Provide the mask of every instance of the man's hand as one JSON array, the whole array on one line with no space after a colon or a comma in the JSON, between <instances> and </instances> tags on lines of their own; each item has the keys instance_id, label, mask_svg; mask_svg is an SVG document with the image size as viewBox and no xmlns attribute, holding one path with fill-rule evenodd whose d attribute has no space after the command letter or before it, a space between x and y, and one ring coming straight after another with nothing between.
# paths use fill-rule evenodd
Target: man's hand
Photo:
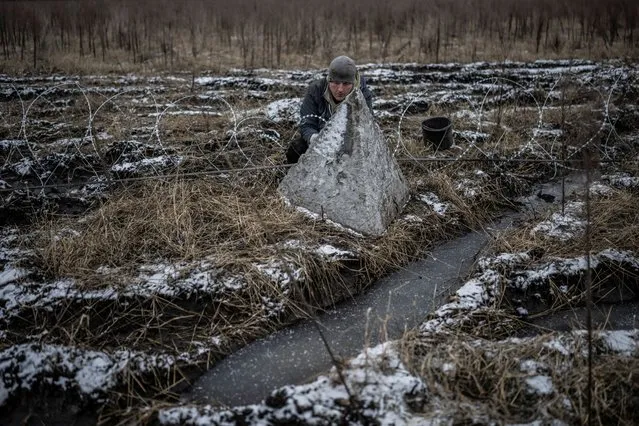
<instances>
[{"instance_id":1,"label":"man's hand","mask_svg":"<svg viewBox=\"0 0 639 426\"><path fill-rule=\"evenodd\" d=\"M311 136L309 140L309 145L314 143L315 140L317 140L319 134L317 133L316 133L312 135Z\"/></svg>"}]
</instances>

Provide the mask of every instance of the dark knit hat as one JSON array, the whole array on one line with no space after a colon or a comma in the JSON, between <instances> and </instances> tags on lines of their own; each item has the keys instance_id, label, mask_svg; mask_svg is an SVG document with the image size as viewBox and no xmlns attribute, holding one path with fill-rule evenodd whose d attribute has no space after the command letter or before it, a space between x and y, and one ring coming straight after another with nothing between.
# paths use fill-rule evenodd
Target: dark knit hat
<instances>
[{"instance_id":1,"label":"dark knit hat","mask_svg":"<svg viewBox=\"0 0 639 426\"><path fill-rule=\"evenodd\" d=\"M330 64L328 70L328 82L344 82L354 84L356 80L357 70L355 63L352 59L346 56L337 56Z\"/></svg>"}]
</instances>

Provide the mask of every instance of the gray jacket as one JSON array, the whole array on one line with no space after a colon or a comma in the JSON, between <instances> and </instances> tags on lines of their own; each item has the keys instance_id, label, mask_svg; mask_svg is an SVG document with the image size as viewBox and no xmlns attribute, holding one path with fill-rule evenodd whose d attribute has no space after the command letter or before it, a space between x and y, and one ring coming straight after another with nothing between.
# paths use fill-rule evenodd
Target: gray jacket
<instances>
[{"instance_id":1,"label":"gray jacket","mask_svg":"<svg viewBox=\"0 0 639 426\"><path fill-rule=\"evenodd\" d=\"M328 90L328 82L326 78L313 81L308 87L300 109L300 132L303 139L310 144L310 137L321 130L334 112L332 106L325 96L325 94ZM359 76L360 83L359 87L372 114L373 111L372 106L372 93L368 87L364 76Z\"/></svg>"}]
</instances>

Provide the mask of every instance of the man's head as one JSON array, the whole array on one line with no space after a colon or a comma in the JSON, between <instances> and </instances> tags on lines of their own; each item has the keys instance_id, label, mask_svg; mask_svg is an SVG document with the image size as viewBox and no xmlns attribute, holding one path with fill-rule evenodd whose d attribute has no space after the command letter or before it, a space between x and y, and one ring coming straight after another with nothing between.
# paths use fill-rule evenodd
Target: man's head
<instances>
[{"instance_id":1,"label":"man's head","mask_svg":"<svg viewBox=\"0 0 639 426\"><path fill-rule=\"evenodd\" d=\"M350 58L346 56L337 56L330 64L328 70L328 75L329 89L333 97L336 101L340 102L352 91L353 87L357 80L357 69L354 61Z\"/></svg>"}]
</instances>

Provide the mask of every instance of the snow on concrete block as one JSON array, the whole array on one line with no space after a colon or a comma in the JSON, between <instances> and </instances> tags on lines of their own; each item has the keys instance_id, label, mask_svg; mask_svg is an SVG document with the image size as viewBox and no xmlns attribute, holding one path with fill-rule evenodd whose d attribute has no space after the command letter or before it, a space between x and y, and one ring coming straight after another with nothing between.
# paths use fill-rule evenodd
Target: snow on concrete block
<instances>
[{"instance_id":1,"label":"snow on concrete block","mask_svg":"<svg viewBox=\"0 0 639 426\"><path fill-rule=\"evenodd\" d=\"M380 235L401 211L409 197L409 191L404 177L386 145L382 132L376 124L360 90L356 90L338 107L336 112L307 151L291 169L279 185L279 191L292 205L304 208L358 232L368 235Z\"/></svg>"}]
</instances>

